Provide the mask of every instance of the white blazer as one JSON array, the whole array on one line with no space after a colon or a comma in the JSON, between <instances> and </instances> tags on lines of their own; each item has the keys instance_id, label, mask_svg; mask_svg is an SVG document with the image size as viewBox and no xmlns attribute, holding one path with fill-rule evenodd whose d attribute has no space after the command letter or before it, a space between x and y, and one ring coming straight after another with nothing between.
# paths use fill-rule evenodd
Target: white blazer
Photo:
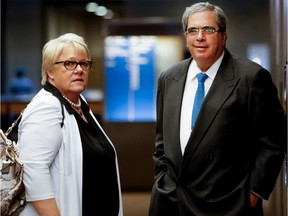
<instances>
[{"instance_id":1,"label":"white blazer","mask_svg":"<svg viewBox=\"0 0 288 216\"><path fill-rule=\"evenodd\" d=\"M69 114L64 105L64 124L62 129L60 125L62 121L62 106L58 99L49 92L43 89L41 89L28 105L23 114L22 120L19 125L18 134L18 142L20 153L20 159L24 165L24 181L26 192L26 198L28 202L25 208L20 215L23 216L34 216L38 215L32 205L29 201L42 200L44 199L55 198L58 206L60 210L61 216L82 216L82 146L77 123L74 115ZM118 180L119 198L119 216L123 215L121 191L118 164L116 155L116 162ZM91 115L110 143L114 147L112 143L90 110ZM95 203L95 213L97 213L97 203Z\"/></svg>"}]
</instances>

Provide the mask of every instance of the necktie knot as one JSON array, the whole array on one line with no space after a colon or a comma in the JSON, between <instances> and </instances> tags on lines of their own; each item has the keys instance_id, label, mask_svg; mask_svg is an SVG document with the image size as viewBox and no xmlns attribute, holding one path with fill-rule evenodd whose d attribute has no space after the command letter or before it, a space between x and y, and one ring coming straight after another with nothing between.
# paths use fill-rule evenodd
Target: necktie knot
<instances>
[{"instance_id":1,"label":"necktie knot","mask_svg":"<svg viewBox=\"0 0 288 216\"><path fill-rule=\"evenodd\" d=\"M198 82L202 82L201 83L205 82L205 81L208 77L206 73L199 73L197 76Z\"/></svg>"}]
</instances>

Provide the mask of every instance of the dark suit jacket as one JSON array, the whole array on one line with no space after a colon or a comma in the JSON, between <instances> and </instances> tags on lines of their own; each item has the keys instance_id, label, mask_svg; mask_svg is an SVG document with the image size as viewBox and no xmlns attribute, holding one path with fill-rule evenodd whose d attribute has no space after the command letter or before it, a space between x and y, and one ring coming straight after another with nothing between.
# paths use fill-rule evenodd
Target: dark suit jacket
<instances>
[{"instance_id":1,"label":"dark suit jacket","mask_svg":"<svg viewBox=\"0 0 288 216\"><path fill-rule=\"evenodd\" d=\"M277 90L268 71L251 61L233 56L225 49L225 55L212 85L204 100L194 128L191 134L183 156L180 149L180 138L179 131L182 99L188 68L192 59L185 60L169 69L160 75L158 82L157 103L156 150L153 156L156 166L155 183L152 190L152 195L149 216L191 216L195 215L200 216L222 216L251 215L251 210L249 206L249 192L252 191L267 200L272 191L282 165L286 149L286 122L284 112L277 96Z\"/></svg>"}]
</instances>

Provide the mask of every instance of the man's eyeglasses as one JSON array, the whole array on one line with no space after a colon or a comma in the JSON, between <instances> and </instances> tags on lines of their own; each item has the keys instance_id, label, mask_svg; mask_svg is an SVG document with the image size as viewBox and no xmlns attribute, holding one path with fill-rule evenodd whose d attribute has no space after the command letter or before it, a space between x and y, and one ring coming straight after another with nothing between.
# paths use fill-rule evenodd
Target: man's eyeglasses
<instances>
[{"instance_id":1,"label":"man's eyeglasses","mask_svg":"<svg viewBox=\"0 0 288 216\"><path fill-rule=\"evenodd\" d=\"M92 66L92 61L82 61L78 62L74 61L70 61L66 60L68 61L63 61L55 62L55 64L58 64L63 63L64 67L68 70L72 70L76 69L76 68L79 64L81 68L86 71L90 69Z\"/></svg>"},{"instance_id":2,"label":"man's eyeglasses","mask_svg":"<svg viewBox=\"0 0 288 216\"><path fill-rule=\"evenodd\" d=\"M220 29L216 30L214 27L206 26L207 27L198 28L192 27L187 29L186 33L189 35L198 35L199 31L201 31L203 35L204 34L213 34L215 32L221 32L221 30Z\"/></svg>"}]
</instances>

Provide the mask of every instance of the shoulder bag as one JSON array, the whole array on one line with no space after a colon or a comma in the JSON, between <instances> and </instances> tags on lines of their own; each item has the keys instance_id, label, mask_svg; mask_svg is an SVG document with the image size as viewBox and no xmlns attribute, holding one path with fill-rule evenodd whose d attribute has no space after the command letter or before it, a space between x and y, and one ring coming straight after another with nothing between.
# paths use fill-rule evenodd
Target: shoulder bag
<instances>
[{"instance_id":1,"label":"shoulder bag","mask_svg":"<svg viewBox=\"0 0 288 216\"><path fill-rule=\"evenodd\" d=\"M22 116L23 110L16 120L15 120L5 133L0 129L1 143L1 150L0 167L1 165L0 174L0 181L1 185L0 192L1 201L0 202L1 216L18 216L24 208L26 203L25 192L25 188L23 182L23 165L19 159L19 153L18 148L15 141L10 140L8 137L9 134L12 130L18 123Z\"/></svg>"}]
</instances>

